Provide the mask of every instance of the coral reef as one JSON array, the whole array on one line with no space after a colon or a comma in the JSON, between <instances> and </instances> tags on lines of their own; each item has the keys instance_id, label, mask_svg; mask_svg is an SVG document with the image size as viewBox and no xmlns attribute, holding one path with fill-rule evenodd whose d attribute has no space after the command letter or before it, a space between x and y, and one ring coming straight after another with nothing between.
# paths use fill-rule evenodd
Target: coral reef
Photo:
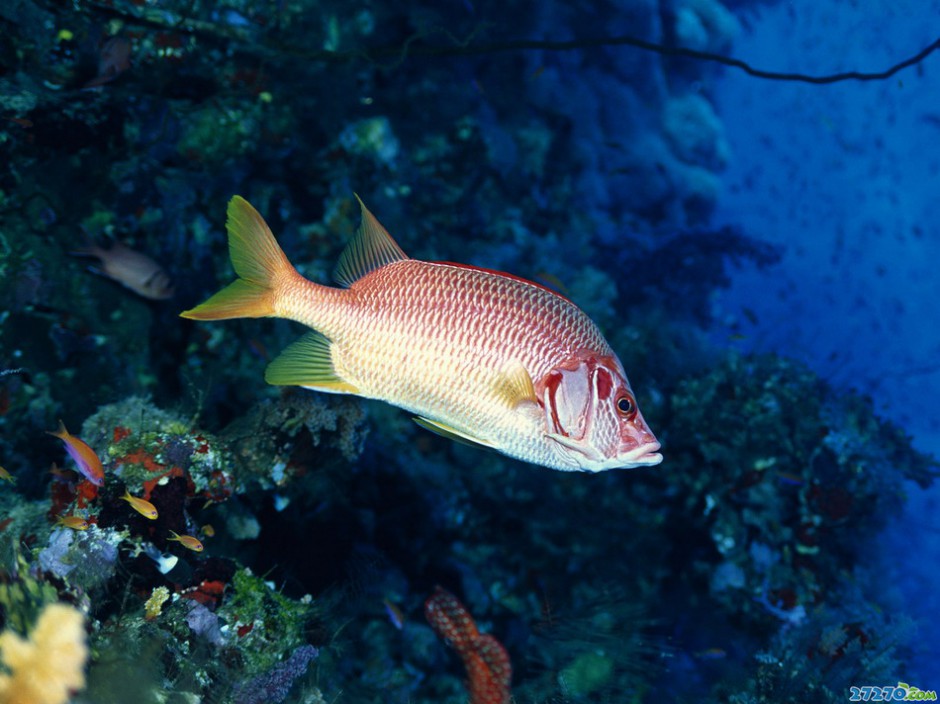
<instances>
[{"instance_id":1,"label":"coral reef","mask_svg":"<svg viewBox=\"0 0 940 704\"><path fill-rule=\"evenodd\" d=\"M232 694L233 701L237 704L278 704L283 701L288 694L295 679L304 674L310 661L316 658L317 650L311 646L305 645L297 648L286 661L273 667L271 671L255 678L238 686Z\"/></svg>"},{"instance_id":2,"label":"coral reef","mask_svg":"<svg viewBox=\"0 0 940 704\"><path fill-rule=\"evenodd\" d=\"M471 704L508 704L511 698L510 687L512 675L511 665L507 651L492 635L479 633L475 622L470 614L454 595L438 586L425 603L425 617L435 631L461 658L467 674L467 686Z\"/></svg>"}]
</instances>

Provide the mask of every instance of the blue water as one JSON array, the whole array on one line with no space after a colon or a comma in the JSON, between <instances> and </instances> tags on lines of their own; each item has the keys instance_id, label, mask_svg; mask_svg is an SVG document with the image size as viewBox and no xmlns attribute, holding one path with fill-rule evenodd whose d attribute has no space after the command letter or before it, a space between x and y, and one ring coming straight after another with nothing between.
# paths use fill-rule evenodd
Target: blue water
<instances>
[{"instance_id":1,"label":"blue water","mask_svg":"<svg viewBox=\"0 0 940 704\"><path fill-rule=\"evenodd\" d=\"M887 81L841 83L825 86L755 80L731 69L723 74L716 97L733 156L723 177L723 190L714 219L744 225L749 233L785 248L786 258L770 276L742 273L716 303L718 310L734 315L735 306L747 305L757 317L756 323L740 320L748 329L748 347L785 352L809 361L834 382L871 393L877 410L888 414L913 433L920 448L935 451L940 447L940 419L932 403L940 384L940 329L931 323L940 286L933 264L940 254L940 240L931 210L940 158L929 147L938 137L935 56ZM795 2L761 9L748 17L748 28L735 41L735 53L757 66L810 74L882 70L935 41L935 27L915 19L934 16L940 6L928 3L873 3L851 10L829 4Z\"/></svg>"},{"instance_id":2,"label":"blue water","mask_svg":"<svg viewBox=\"0 0 940 704\"><path fill-rule=\"evenodd\" d=\"M933 146L940 138L938 90L940 56L931 56L922 64L885 81L820 86L752 80L739 72L727 71L718 85L717 100L732 152L715 220L744 224L750 233L782 247L786 256L772 272L739 272L732 286L715 299L716 310L746 330L742 348L772 350L805 360L842 388L857 388L872 397L873 410L904 426L921 450L940 452L940 332L936 303L940 295L940 232L935 213L940 154ZM735 41L735 54L756 66L811 74L883 70L936 41L940 4L924 2L868 2L849 7L838 3L789 2L748 13L747 28ZM915 667L926 683L940 680L935 643L931 643L929 622L940 610L935 584L940 576L940 493L910 485L908 505L868 557L885 575L885 590L900 592L904 604L920 617L924 652ZM753 312L753 321L741 313L743 307Z\"/></svg>"}]
</instances>

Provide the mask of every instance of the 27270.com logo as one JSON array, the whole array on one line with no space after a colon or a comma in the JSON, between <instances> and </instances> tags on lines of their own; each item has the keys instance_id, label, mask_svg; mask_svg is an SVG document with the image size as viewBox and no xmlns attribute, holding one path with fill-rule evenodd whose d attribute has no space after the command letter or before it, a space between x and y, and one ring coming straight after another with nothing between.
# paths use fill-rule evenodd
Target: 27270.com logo
<instances>
[{"instance_id":1,"label":"27270.com logo","mask_svg":"<svg viewBox=\"0 0 940 704\"><path fill-rule=\"evenodd\" d=\"M899 681L896 686L853 686L849 687L850 692L849 701L937 701L936 691L922 690Z\"/></svg>"}]
</instances>

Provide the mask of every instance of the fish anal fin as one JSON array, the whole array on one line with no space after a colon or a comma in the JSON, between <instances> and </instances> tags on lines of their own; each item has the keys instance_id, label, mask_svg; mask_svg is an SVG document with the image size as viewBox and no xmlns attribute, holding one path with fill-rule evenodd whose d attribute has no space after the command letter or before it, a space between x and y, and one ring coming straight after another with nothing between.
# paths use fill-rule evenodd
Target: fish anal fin
<instances>
[{"instance_id":1,"label":"fish anal fin","mask_svg":"<svg viewBox=\"0 0 940 704\"><path fill-rule=\"evenodd\" d=\"M537 403L537 398L532 379L525 367L519 361L514 361L500 374L496 383L496 391L499 397L511 408L515 408L524 403L528 402Z\"/></svg>"},{"instance_id":2,"label":"fish anal fin","mask_svg":"<svg viewBox=\"0 0 940 704\"><path fill-rule=\"evenodd\" d=\"M468 445L490 449L494 449L494 446L489 442L463 432L445 423L420 416L417 416L412 419L420 426L443 437Z\"/></svg>"},{"instance_id":3,"label":"fish anal fin","mask_svg":"<svg viewBox=\"0 0 940 704\"><path fill-rule=\"evenodd\" d=\"M404 260L409 258L385 229L356 195L361 209L362 223L357 233L343 252L334 273L334 279L344 287L348 287L370 272L394 262Z\"/></svg>"},{"instance_id":4,"label":"fish anal fin","mask_svg":"<svg viewBox=\"0 0 940 704\"><path fill-rule=\"evenodd\" d=\"M283 350L281 354L270 363L265 372L265 379L269 384L301 386L324 392L358 394L360 390L352 384L338 376L332 364L331 341L320 333L315 331L307 334Z\"/></svg>"}]
</instances>

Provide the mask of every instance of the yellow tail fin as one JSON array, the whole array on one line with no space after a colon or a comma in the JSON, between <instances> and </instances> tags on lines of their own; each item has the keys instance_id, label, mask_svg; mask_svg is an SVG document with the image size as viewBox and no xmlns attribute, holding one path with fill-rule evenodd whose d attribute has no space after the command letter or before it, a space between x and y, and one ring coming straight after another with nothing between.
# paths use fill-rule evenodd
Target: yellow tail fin
<instances>
[{"instance_id":1,"label":"yellow tail fin","mask_svg":"<svg viewBox=\"0 0 940 704\"><path fill-rule=\"evenodd\" d=\"M288 280L299 275L287 259L261 215L242 197L234 196L229 203L227 211L227 223L230 257L238 279L196 307L181 313L181 317L198 320L217 320L235 318L272 316L276 314L275 305L277 292Z\"/></svg>"}]
</instances>

